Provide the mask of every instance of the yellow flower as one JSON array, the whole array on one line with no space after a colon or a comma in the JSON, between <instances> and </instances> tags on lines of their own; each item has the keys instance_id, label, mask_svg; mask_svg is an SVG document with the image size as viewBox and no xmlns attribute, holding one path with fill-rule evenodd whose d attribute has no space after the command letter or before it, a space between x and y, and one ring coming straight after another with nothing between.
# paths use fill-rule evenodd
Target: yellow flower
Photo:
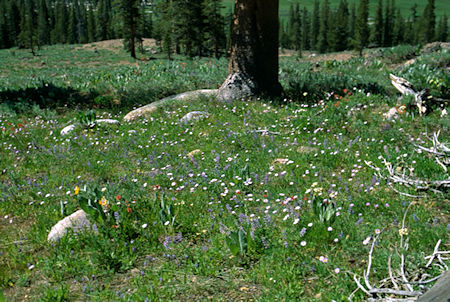
<instances>
[{"instance_id":1,"label":"yellow flower","mask_svg":"<svg viewBox=\"0 0 450 302\"><path fill-rule=\"evenodd\" d=\"M108 202L106 198L104 197L103 196L99 202L100 205L105 206L107 203Z\"/></svg>"},{"instance_id":2,"label":"yellow flower","mask_svg":"<svg viewBox=\"0 0 450 302\"><path fill-rule=\"evenodd\" d=\"M75 195L78 195L80 190L78 186L76 186L74 192Z\"/></svg>"}]
</instances>

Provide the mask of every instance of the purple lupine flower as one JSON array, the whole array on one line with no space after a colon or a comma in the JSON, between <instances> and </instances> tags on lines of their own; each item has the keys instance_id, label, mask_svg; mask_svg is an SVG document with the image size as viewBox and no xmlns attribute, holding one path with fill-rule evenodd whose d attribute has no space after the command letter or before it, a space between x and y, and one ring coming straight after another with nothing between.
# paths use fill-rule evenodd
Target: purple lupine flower
<instances>
[{"instance_id":1,"label":"purple lupine flower","mask_svg":"<svg viewBox=\"0 0 450 302\"><path fill-rule=\"evenodd\" d=\"M303 227L301 231L300 232L300 237L303 237L305 234L307 230L306 227Z\"/></svg>"}]
</instances>

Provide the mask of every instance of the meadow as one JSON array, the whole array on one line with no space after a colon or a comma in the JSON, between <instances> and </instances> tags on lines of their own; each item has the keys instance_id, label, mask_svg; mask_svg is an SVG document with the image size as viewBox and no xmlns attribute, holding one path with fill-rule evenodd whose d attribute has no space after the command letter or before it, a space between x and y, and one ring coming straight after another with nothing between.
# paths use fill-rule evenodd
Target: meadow
<instances>
[{"instance_id":1,"label":"meadow","mask_svg":"<svg viewBox=\"0 0 450 302\"><path fill-rule=\"evenodd\" d=\"M426 268L426 255L431 255L438 240L442 240L440 250L449 250L449 197L447 188L417 190L385 179L388 164L410 176L425 180L444 180L450 177L431 155L417 150L413 143L430 148L432 134L440 130L440 141L448 145L450 133L448 115L442 117L442 107L420 117L413 107L400 112L398 120L386 120L384 115L391 106L400 105L389 79L389 73L406 78L419 89L427 88L436 96L449 99L449 49L422 55L418 47L408 46L371 50L364 59L351 55L344 61L306 57L284 56L280 58L280 77L286 96L278 100L240 100L220 104L212 98L200 98L191 102L173 103L136 122L123 122L122 118L130 110L172 94L196 89L217 88L226 76L227 60L203 58L191 60L181 57L169 60L141 55L141 60L132 62L121 48L100 48L93 44L89 47L78 45L60 45L42 48L34 58L27 50L0 50L0 287L8 301L316 301L344 301L351 295L354 302L368 299L353 280L362 279L368 264L371 268L370 280L374 286L389 276L388 259L396 276L401 266L410 282L439 276L450 263L445 259ZM79 209L89 199L95 203L89 211L92 231L74 230L57 242L47 243L47 236L53 224ZM86 119L93 114L98 118L112 118L121 121L120 126L89 123L65 136L59 132L69 124ZM206 111L209 117L187 123L179 122L190 111ZM415 290L424 290L434 284L411 284ZM371 166L380 167L380 175Z\"/></svg>"},{"instance_id":2,"label":"meadow","mask_svg":"<svg viewBox=\"0 0 450 302\"><path fill-rule=\"evenodd\" d=\"M306 7L311 14L314 6L314 0L280 0L280 5L279 9L281 18L288 18L289 14L288 13L291 5L295 6L298 2L300 4L300 8ZM418 4L417 5L417 11L418 15L421 15L428 1L395 0L395 5L401 12L404 18L411 16L411 8L414 3ZM445 14L449 15L450 9L450 5L448 1L442 0L438 0L434 2L436 8L435 12L438 18ZM376 8L378 1L376 0L369 0L369 11L371 16L375 15ZM233 8L234 2L233 0L224 0L223 2L225 6L227 11ZM340 0L329 0L330 6L333 9L338 7ZM354 3L358 4L358 1L353 1L351 0L346 2L348 2L350 6ZM321 3L324 1L322 0L319 2ZM385 1L383 1L384 6Z\"/></svg>"}]
</instances>

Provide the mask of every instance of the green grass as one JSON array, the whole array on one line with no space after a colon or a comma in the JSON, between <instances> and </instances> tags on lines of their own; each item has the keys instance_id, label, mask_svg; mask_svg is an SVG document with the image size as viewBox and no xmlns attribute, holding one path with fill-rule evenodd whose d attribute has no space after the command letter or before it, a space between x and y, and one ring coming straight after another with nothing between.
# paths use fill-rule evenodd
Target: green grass
<instances>
[{"instance_id":1,"label":"green grass","mask_svg":"<svg viewBox=\"0 0 450 302\"><path fill-rule=\"evenodd\" d=\"M33 57L25 50L0 50L0 163L0 287L9 301L33 300L48 301L80 300L115 301L255 300L260 301L344 301L356 288L352 274L362 276L370 246L362 242L380 230L372 265L371 280L373 284L388 276L387 259L393 252L393 267L399 267L399 231L404 216L409 235L406 271L411 273L425 265L424 254L431 254L437 241L442 238L442 250L449 242L449 196L395 185L395 189L425 197L414 199L397 194L366 165L366 161L382 167L381 157L423 179L448 179L448 174L431 158L415 151L410 141L431 146L425 135L441 129L441 142L448 142L450 130L439 109L424 117L408 113L395 122L386 121L382 114L398 101L388 79L389 72L405 76L414 84L428 86L435 95L444 96L448 91L448 72L442 66L449 54L445 51L420 57L410 68L400 64L400 58L410 52L402 48L384 49L396 55L395 61L374 56L366 61L357 57L344 62L326 61L314 64L293 57L281 58L280 80L287 94L286 100L234 101L226 104L205 98L164 107L145 119L116 126L98 126L92 129L79 129L67 136L60 136L61 129L77 120L78 113L94 108L98 117L122 119L128 110L171 94L188 90L217 87L226 76L227 60L200 59L192 61L182 59L129 62L126 53L103 50L99 54L73 46L51 46ZM96 221L98 232L72 232L55 244L46 243L48 232L57 221L79 209L85 185L87 190L100 189L91 200L108 199L107 216ZM310 188L322 187L324 194L333 194L334 219L321 219L310 204L322 198L309 192ZM182 124L178 121L187 113L196 110L207 111L210 117L191 124ZM229 241L241 227L247 234L236 251ZM368 298L360 291L353 296L356 302ZM437 267L425 271L432 276L440 274ZM187 153L197 149L201 151L192 156ZM75 196L76 185L82 191Z\"/></svg>"},{"instance_id":2,"label":"green grass","mask_svg":"<svg viewBox=\"0 0 450 302\"><path fill-rule=\"evenodd\" d=\"M295 6L298 2L301 8L306 7L311 14L314 6L314 0L281 0L279 9L281 18L288 18L288 14L289 10L291 4ZM421 15L428 1L420 1L400 0L395 1L396 8L400 9L404 18L409 17L411 13L410 9L414 3L417 3L417 11L418 15ZM437 17L440 17L447 13L447 16L450 11L450 2L443 0L436 0L435 3L435 12ZM378 0L370 0L369 3L369 7L370 15L374 14L377 6ZM234 0L223 0L224 4L228 11L234 7ZM339 4L339 0L331 0L329 1L331 8L336 8ZM353 5L354 1L348 1L349 5ZM358 6L359 1L356 1Z\"/></svg>"}]
</instances>

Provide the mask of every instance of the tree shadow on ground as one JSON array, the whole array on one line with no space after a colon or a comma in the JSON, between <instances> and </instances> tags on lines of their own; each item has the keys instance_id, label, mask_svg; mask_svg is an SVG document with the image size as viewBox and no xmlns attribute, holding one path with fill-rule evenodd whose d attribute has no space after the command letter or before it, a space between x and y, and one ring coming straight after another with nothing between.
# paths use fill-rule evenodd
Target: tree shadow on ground
<instances>
[{"instance_id":1,"label":"tree shadow on ground","mask_svg":"<svg viewBox=\"0 0 450 302\"><path fill-rule=\"evenodd\" d=\"M7 107L8 110L18 113L25 113L30 111L34 106L38 106L42 109L64 110L77 108L90 107L94 104L93 100L99 95L96 91L82 92L70 87L59 87L47 82L41 82L38 86L18 89L8 89L0 92L0 104Z\"/></svg>"}]
</instances>

